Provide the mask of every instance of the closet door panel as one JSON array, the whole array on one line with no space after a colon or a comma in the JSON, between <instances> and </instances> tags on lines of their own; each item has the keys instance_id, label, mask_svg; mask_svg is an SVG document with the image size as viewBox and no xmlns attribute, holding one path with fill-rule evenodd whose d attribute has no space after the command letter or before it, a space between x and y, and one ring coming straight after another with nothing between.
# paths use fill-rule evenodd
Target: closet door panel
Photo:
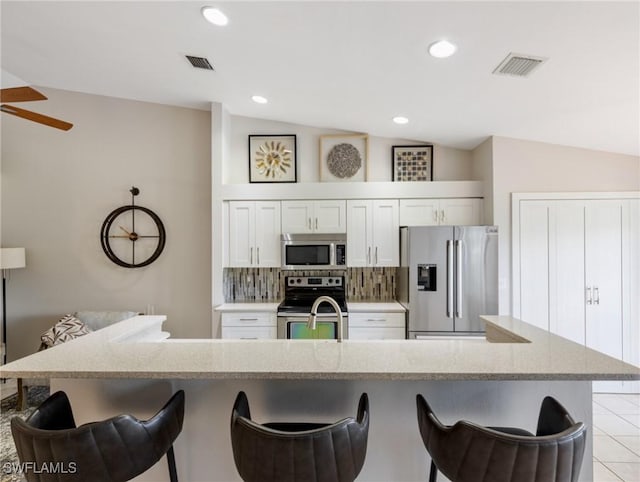
<instances>
[{"instance_id":1,"label":"closet door panel","mask_svg":"<svg viewBox=\"0 0 640 482\"><path fill-rule=\"evenodd\" d=\"M549 281L548 258L548 213L549 209L546 202L529 201L520 203L520 275L521 279L520 290L520 316L522 320L549 331Z\"/></svg>"},{"instance_id":2,"label":"closet door panel","mask_svg":"<svg viewBox=\"0 0 640 482\"><path fill-rule=\"evenodd\" d=\"M588 203L585 213L585 270L586 290L591 289L592 303L587 302L586 331L586 345L592 348L617 358L622 359L622 203L618 201L594 201Z\"/></svg>"},{"instance_id":3,"label":"closet door panel","mask_svg":"<svg viewBox=\"0 0 640 482\"><path fill-rule=\"evenodd\" d=\"M581 344L585 344L585 249L585 210L584 203L579 201L557 201L550 208L550 241L549 252L550 288L549 292L550 308L550 331L554 333Z\"/></svg>"}]
</instances>

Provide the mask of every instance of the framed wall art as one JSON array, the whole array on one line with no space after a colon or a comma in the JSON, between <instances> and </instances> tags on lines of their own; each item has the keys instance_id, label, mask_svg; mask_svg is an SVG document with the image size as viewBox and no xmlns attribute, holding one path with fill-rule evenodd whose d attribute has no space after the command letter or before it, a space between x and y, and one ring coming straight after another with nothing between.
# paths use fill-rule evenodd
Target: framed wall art
<instances>
[{"instance_id":1,"label":"framed wall art","mask_svg":"<svg viewBox=\"0 0 640 482\"><path fill-rule=\"evenodd\" d=\"M392 177L393 181L433 181L433 145L417 145L415 146L392 146L392 160L393 164L392 171Z\"/></svg>"},{"instance_id":2,"label":"framed wall art","mask_svg":"<svg viewBox=\"0 0 640 482\"><path fill-rule=\"evenodd\" d=\"M368 134L338 134L320 136L319 155L320 153L320 180L329 182L352 181L366 181L367 177L368 147Z\"/></svg>"},{"instance_id":3,"label":"framed wall art","mask_svg":"<svg viewBox=\"0 0 640 482\"><path fill-rule=\"evenodd\" d=\"M248 135L249 151L249 183L286 183L297 182L296 139L296 135Z\"/></svg>"}]
</instances>

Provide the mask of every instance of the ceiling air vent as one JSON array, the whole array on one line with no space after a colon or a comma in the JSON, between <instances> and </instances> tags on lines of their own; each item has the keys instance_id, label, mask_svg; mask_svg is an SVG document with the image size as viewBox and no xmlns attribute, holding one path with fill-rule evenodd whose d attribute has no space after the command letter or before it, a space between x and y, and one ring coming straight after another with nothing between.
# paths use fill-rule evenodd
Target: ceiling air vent
<instances>
[{"instance_id":1,"label":"ceiling air vent","mask_svg":"<svg viewBox=\"0 0 640 482\"><path fill-rule=\"evenodd\" d=\"M495 74L501 74L522 77L526 77L535 69L547 60L546 58L520 54L510 53L496 68L493 72Z\"/></svg>"},{"instance_id":2,"label":"ceiling air vent","mask_svg":"<svg viewBox=\"0 0 640 482\"><path fill-rule=\"evenodd\" d=\"M210 63L206 58L186 55L186 57L189 61L193 67L208 70L214 70L213 66Z\"/></svg>"}]
</instances>

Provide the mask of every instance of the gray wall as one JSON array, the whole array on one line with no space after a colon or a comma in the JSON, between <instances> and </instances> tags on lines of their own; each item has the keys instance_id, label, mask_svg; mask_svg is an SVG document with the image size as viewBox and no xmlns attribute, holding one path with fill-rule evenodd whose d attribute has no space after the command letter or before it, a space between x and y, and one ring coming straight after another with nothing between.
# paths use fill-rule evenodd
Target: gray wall
<instances>
[{"instance_id":1,"label":"gray wall","mask_svg":"<svg viewBox=\"0 0 640 482\"><path fill-rule=\"evenodd\" d=\"M3 247L24 246L27 250L27 268L13 271L7 285L8 356L10 361L37 350L40 334L66 313L78 310L146 310L152 305L156 314L167 314L166 328L178 337L209 337L211 330L211 119L210 112L41 88L50 99L44 102L22 103L22 107L67 120L75 124L72 130L64 132L3 114L1 130L2 139L1 239ZM100 246L99 231L105 216L116 207L130 202L129 189L133 184L141 189L136 203L152 209L163 219L167 232L167 246L158 260L148 267L137 269L121 268L107 259Z\"/></svg>"}]
</instances>

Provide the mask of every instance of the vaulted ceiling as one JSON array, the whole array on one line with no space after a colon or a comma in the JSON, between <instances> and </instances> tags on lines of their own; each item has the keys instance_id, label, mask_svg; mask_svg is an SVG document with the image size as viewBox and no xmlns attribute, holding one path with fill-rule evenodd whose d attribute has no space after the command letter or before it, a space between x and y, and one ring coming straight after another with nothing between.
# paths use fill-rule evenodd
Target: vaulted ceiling
<instances>
[{"instance_id":1,"label":"vaulted ceiling","mask_svg":"<svg viewBox=\"0 0 640 482\"><path fill-rule=\"evenodd\" d=\"M208 109L211 102L222 102L231 114L433 142L470 150L491 134L636 155L640 154L640 4L636 2L386 2L234 1L210 3L226 13L230 24L219 28L206 22L199 11L208 1L196 2L1 1L1 68L32 85L167 104ZM510 52L548 58L525 79L491 73ZM439 60L427 54L429 44L444 37L459 46L455 56ZM184 55L207 57L214 71L193 68ZM391 119L399 114L410 119L407 125L395 125ZM270 100L261 106L250 99L256 93ZM65 112L48 113L63 117Z\"/></svg>"}]
</instances>

